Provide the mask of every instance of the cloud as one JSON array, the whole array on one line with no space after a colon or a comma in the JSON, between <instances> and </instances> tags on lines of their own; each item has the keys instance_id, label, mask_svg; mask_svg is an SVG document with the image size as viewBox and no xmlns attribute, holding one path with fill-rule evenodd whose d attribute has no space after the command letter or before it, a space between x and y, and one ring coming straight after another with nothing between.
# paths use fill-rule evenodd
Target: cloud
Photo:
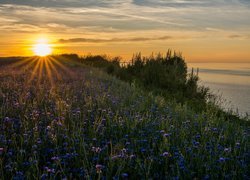
<instances>
[{"instance_id":1,"label":"cloud","mask_svg":"<svg viewBox=\"0 0 250 180\"><path fill-rule=\"evenodd\" d=\"M135 5L144 6L157 7L161 6L170 7L176 7L193 6L204 6L209 4L209 0L208 2L204 1L190 0L181 0L183 1L177 0L167 0L169 1L163 0L133 0L133 2Z\"/></svg>"},{"instance_id":2,"label":"cloud","mask_svg":"<svg viewBox=\"0 0 250 180\"><path fill-rule=\"evenodd\" d=\"M238 35L229 35L228 37L233 39L242 38L244 36Z\"/></svg>"},{"instance_id":3,"label":"cloud","mask_svg":"<svg viewBox=\"0 0 250 180\"><path fill-rule=\"evenodd\" d=\"M179 8L184 7L192 7L219 6L243 4L244 5L250 5L250 1L248 0L211 0L207 1L199 0L1 0L0 3L1 4L26 5L30 6L39 7L58 7L62 8L64 7L68 8L73 7L115 7L130 4L139 6L158 7L175 7Z\"/></svg>"},{"instance_id":4,"label":"cloud","mask_svg":"<svg viewBox=\"0 0 250 180\"><path fill-rule=\"evenodd\" d=\"M59 42L62 43L93 43L97 43L114 42L136 42L147 41L164 40L172 39L174 37L168 36L161 36L163 37L147 38L142 37L134 38L120 38L104 39L97 39L81 38L64 39L60 39Z\"/></svg>"},{"instance_id":5,"label":"cloud","mask_svg":"<svg viewBox=\"0 0 250 180\"><path fill-rule=\"evenodd\" d=\"M0 28L1 31L12 32L28 33L41 32L47 32L48 30L48 29L33 25L29 24L16 24L12 25L1 25Z\"/></svg>"},{"instance_id":6,"label":"cloud","mask_svg":"<svg viewBox=\"0 0 250 180\"><path fill-rule=\"evenodd\" d=\"M219 32L223 32L225 30L221 29L209 27L204 28L208 31Z\"/></svg>"},{"instance_id":7,"label":"cloud","mask_svg":"<svg viewBox=\"0 0 250 180\"><path fill-rule=\"evenodd\" d=\"M232 0L228 1L224 0L211 0L207 1L197 0L133 0L133 3L140 6L160 7L164 6L165 7L205 7L209 7L224 6L228 6L240 4L250 5L250 1L248 0Z\"/></svg>"},{"instance_id":8,"label":"cloud","mask_svg":"<svg viewBox=\"0 0 250 180\"><path fill-rule=\"evenodd\" d=\"M80 7L109 7L123 4L129 2L126 0L1 0L0 3L1 4L7 4L20 5L24 5L36 7L56 7L61 8Z\"/></svg>"},{"instance_id":9,"label":"cloud","mask_svg":"<svg viewBox=\"0 0 250 180\"><path fill-rule=\"evenodd\" d=\"M246 5L250 6L250 1L248 0L239 0L239 2L245 5Z\"/></svg>"},{"instance_id":10,"label":"cloud","mask_svg":"<svg viewBox=\"0 0 250 180\"><path fill-rule=\"evenodd\" d=\"M102 31L113 29L122 31L155 30L176 30L199 31L203 30L207 27L213 27L213 29L231 30L234 29L245 29L250 27L250 22L248 17L250 16L249 6L243 6L242 3L247 4L247 0L230 0L230 2L225 2L225 0L212 0L208 1L194 0L107 0L38 0L0 0L1 17L11 18L15 18L19 20L21 24L29 24L37 26L44 26L51 23L51 27L60 31L60 27L54 26L57 24L63 25L62 32L65 32L65 27L70 31L84 26L88 29L94 30L95 27L99 27Z\"/></svg>"},{"instance_id":11,"label":"cloud","mask_svg":"<svg viewBox=\"0 0 250 180\"><path fill-rule=\"evenodd\" d=\"M81 6L85 7L98 6L107 6L108 4L108 3L102 0L64 0L1 0L0 4L9 4L26 5L38 7L77 7Z\"/></svg>"},{"instance_id":12,"label":"cloud","mask_svg":"<svg viewBox=\"0 0 250 180\"><path fill-rule=\"evenodd\" d=\"M250 36L248 35L247 35L233 34L231 35L229 35L228 38L233 39L242 39L240 40L246 39L250 39Z\"/></svg>"},{"instance_id":13,"label":"cloud","mask_svg":"<svg viewBox=\"0 0 250 180\"><path fill-rule=\"evenodd\" d=\"M102 31L118 30L122 31L147 30L164 28L167 26L182 26L182 24L165 19L156 17L150 14L145 12L144 15L138 14L138 10L131 8L129 14L126 9L100 8L48 8L32 7L20 5L17 6L13 5L2 5L2 9L1 15L5 16L5 19L16 18L18 19L18 23L25 24L30 24L38 26L45 26L47 23L53 26L56 24L64 25L64 27L72 28L77 29L81 27L85 26L86 30L91 28L93 31L95 27L99 27L98 30L102 28Z\"/></svg>"},{"instance_id":14,"label":"cloud","mask_svg":"<svg viewBox=\"0 0 250 180\"><path fill-rule=\"evenodd\" d=\"M247 0L231 0L226 2L225 0L212 0L208 1L196 0L38 0L0 0L0 31L16 32L39 33L43 33L66 34L64 38L85 37L82 41L89 41L105 42L105 39L96 39L96 37L103 37L107 38L106 42L111 41L119 41L111 38L120 37L121 42L123 37L136 37L139 35L143 37L150 37L167 35L174 36L185 33L185 36L191 36L194 34L198 34L203 37L210 35L214 37L226 37L231 34L247 34L250 29L250 22L248 17L250 16L249 6L244 5L249 4ZM147 36L147 32L154 32ZM147 38L143 41L149 41Z\"/></svg>"}]
</instances>

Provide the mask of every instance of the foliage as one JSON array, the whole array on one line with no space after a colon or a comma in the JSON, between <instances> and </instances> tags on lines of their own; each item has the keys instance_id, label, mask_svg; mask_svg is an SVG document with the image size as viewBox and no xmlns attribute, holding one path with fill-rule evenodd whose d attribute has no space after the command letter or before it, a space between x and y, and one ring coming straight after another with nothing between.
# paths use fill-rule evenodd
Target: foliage
<instances>
[{"instance_id":1,"label":"foliage","mask_svg":"<svg viewBox=\"0 0 250 180\"><path fill-rule=\"evenodd\" d=\"M187 69L187 65L184 59L181 54L174 53L170 50L168 50L165 56L159 53L156 56L152 55L149 57L142 57L141 53L135 54L130 62L125 66L121 66L121 58L117 58L111 59L106 56L88 56L84 57L79 60L84 64L104 69L107 73L115 76L122 80L130 83L140 87L150 92L153 92L154 94L163 96L167 99L176 101L183 104L187 103L191 108L201 112L206 108L208 99L211 95L208 88L204 87L198 85L199 78L198 77L198 71L195 75L193 69L191 73L188 73Z\"/></svg>"}]
</instances>

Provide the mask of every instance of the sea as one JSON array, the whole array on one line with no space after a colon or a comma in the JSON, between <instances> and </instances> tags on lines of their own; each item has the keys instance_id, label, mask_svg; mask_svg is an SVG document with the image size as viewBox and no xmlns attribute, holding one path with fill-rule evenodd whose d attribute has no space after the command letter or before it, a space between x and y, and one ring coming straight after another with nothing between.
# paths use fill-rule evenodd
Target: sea
<instances>
[{"instance_id":1,"label":"sea","mask_svg":"<svg viewBox=\"0 0 250 180\"><path fill-rule=\"evenodd\" d=\"M193 67L195 71L199 67L199 75L200 79L199 83L204 86L209 87L212 93L217 95L220 102L221 107L225 110L231 110L243 117L247 116L250 117L250 63L188 63L189 72Z\"/></svg>"}]
</instances>

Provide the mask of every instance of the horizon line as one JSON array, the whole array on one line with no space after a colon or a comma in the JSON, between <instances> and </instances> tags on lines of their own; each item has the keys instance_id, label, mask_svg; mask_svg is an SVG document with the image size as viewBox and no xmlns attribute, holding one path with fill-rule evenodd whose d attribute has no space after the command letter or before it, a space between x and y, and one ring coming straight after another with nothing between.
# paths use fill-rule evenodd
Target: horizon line
<instances>
[{"instance_id":1,"label":"horizon line","mask_svg":"<svg viewBox=\"0 0 250 180\"><path fill-rule=\"evenodd\" d=\"M184 58L185 62L190 63L231 63L235 64L240 63L250 63L250 58L249 60L237 61L239 62L231 61L215 60L188 60ZM131 60L133 56L133 54L129 59L121 57L122 56L113 56L106 54L94 54L88 53L84 55L82 55L75 53L63 53L59 54L51 54L47 56L52 56L69 55L78 55L80 59L81 58L84 58L82 57L90 55L95 56L105 56L113 58L118 57L119 57L123 60ZM22 58L39 57L36 55L32 55L28 56L18 55L10 56L6 55L8 56L0 56L0 58ZM147 56L141 56L144 57L149 57ZM136 54L135 52L134 54Z\"/></svg>"}]
</instances>

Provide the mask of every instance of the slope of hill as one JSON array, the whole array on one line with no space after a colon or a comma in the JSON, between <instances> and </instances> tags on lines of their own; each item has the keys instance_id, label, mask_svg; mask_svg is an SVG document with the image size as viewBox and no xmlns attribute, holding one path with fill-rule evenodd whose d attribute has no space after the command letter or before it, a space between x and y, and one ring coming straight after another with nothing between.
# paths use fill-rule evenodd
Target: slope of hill
<instances>
[{"instance_id":1,"label":"slope of hill","mask_svg":"<svg viewBox=\"0 0 250 180\"><path fill-rule=\"evenodd\" d=\"M14 178L19 179L25 178L30 179L36 178L47 179L61 178L76 179L90 178L123 179L176 179L180 178L191 179L245 179L249 178L249 127L238 122L227 121L222 117L218 117L212 111L204 113L197 114L185 107L171 102L167 102L164 98L150 94L108 75L97 69L79 64L58 60L52 57L48 59L31 58L14 64L2 66L0 72L0 179Z\"/></svg>"}]
</instances>

